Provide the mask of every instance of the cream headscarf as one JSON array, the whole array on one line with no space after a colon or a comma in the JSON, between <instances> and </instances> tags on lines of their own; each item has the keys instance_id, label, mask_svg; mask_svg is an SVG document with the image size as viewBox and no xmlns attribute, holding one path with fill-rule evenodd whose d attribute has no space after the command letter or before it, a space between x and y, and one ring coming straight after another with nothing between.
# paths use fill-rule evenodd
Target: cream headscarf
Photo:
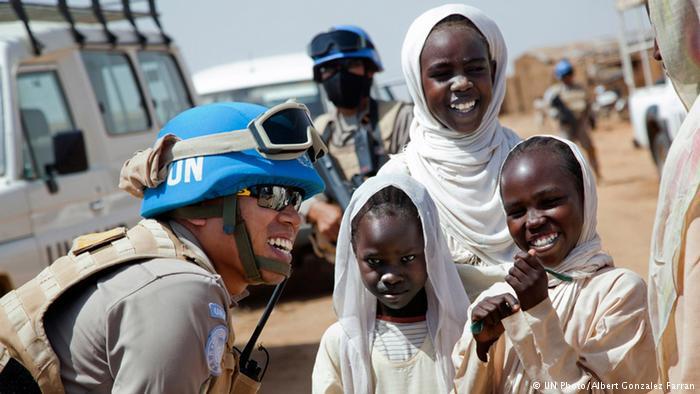
<instances>
[{"instance_id":1,"label":"cream headscarf","mask_svg":"<svg viewBox=\"0 0 700 394\"><path fill-rule=\"evenodd\" d=\"M583 178L583 199L584 209L581 233L576 245L560 264L549 268L554 271L565 274L573 278L572 282L564 282L548 273L549 287L554 289L550 295L552 303L555 309L564 312L559 316L562 322L568 321L585 279L591 277L595 272L604 267L613 265L613 258L601 249L601 241L596 229L597 223L597 196L595 179L589 165L577 145L568 140L553 136L533 136L517 145L522 144L535 137L556 139L566 144L574 155L581 169Z\"/></svg>"},{"instance_id":2,"label":"cream headscarf","mask_svg":"<svg viewBox=\"0 0 700 394\"><path fill-rule=\"evenodd\" d=\"M505 218L500 206L497 177L498 171L510 148L519 141L519 137L509 129L501 126L497 118L505 94L507 57L504 39L496 24L478 9L463 4L449 4L429 10L416 19L407 31L402 50L402 67L410 94L414 102L414 116L410 132L411 142L406 146L405 159L410 175L426 186L436 203L449 248L455 261L465 262L475 255L488 265L511 262L516 249L506 229ZM496 61L496 68L492 99L479 127L470 135L451 130L442 125L430 112L425 99L421 81L420 56L425 42L432 28L445 17L456 14L464 16L474 24L486 38L489 45L491 58Z\"/></svg>"},{"instance_id":3,"label":"cream headscarf","mask_svg":"<svg viewBox=\"0 0 700 394\"><path fill-rule=\"evenodd\" d=\"M416 207L422 223L428 279L425 286L428 300L427 322L430 336L436 352L436 373L443 385L435 392L448 392L452 384L455 369L450 358L452 349L459 337L466 321L469 302L449 253L440 228L436 207L424 187L406 175L376 176L368 180L353 193L352 199L344 214L340 230L336 255L333 301L335 311L346 338L341 341L339 358L344 393L373 393L370 338L374 329L377 299L363 285L356 257L351 244L351 221L372 195L388 186L395 186L407 194Z\"/></svg>"},{"instance_id":4,"label":"cream headscarf","mask_svg":"<svg viewBox=\"0 0 700 394\"><path fill-rule=\"evenodd\" d=\"M700 5L697 1L685 0L649 0L650 16L655 27L658 43L666 70L681 98L690 110L670 148L663 170L652 239L649 267L649 304L651 325L657 347L657 352L662 381L667 380L668 363L665 359L666 352L676 348L676 344L668 343L664 335L669 323L677 297L676 284L684 273L678 269L681 240L685 227L686 214L700 186L700 102L697 89L700 82Z\"/></svg>"},{"instance_id":5,"label":"cream headscarf","mask_svg":"<svg viewBox=\"0 0 700 394\"><path fill-rule=\"evenodd\" d=\"M666 72L680 98L683 102L686 109L690 108L700 92L700 81L698 77L700 73L700 2L696 0L650 0L648 4L650 16Z\"/></svg>"}]
</instances>

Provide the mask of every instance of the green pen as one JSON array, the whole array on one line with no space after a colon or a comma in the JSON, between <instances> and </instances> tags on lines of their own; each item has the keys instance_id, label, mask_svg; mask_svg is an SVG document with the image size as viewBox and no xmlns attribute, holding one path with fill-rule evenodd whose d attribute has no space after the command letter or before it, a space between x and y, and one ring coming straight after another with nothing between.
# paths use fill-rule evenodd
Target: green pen
<instances>
[{"instance_id":1,"label":"green pen","mask_svg":"<svg viewBox=\"0 0 700 394\"><path fill-rule=\"evenodd\" d=\"M545 271L560 280L566 282L572 282L573 278L570 276L550 269L545 267L543 267ZM470 326L472 334L479 334L483 329L483 320L478 321L474 322Z\"/></svg>"}]
</instances>

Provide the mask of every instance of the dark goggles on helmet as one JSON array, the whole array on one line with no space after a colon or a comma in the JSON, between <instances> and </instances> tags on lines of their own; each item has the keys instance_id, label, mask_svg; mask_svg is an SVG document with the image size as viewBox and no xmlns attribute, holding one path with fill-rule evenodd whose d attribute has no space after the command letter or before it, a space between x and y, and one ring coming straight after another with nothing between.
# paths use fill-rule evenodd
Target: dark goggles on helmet
<instances>
[{"instance_id":1,"label":"dark goggles on helmet","mask_svg":"<svg viewBox=\"0 0 700 394\"><path fill-rule=\"evenodd\" d=\"M308 110L304 104L291 101L283 103L271 108L250 122L247 129L230 131L178 141L173 145L171 161L192 157L221 154L251 149L255 149L264 157L274 160L284 160L295 159L308 152L312 162L321 157L328 150L314 127Z\"/></svg>"},{"instance_id":2,"label":"dark goggles on helmet","mask_svg":"<svg viewBox=\"0 0 700 394\"><path fill-rule=\"evenodd\" d=\"M346 30L335 30L327 32L321 33L314 37L308 47L308 54L313 58L317 58L325 55L329 53L333 50L340 52L349 52L364 49L374 49L373 44L364 37L354 32Z\"/></svg>"},{"instance_id":3,"label":"dark goggles on helmet","mask_svg":"<svg viewBox=\"0 0 700 394\"><path fill-rule=\"evenodd\" d=\"M272 209L278 212L284 210L287 206L292 205L295 211L299 211L303 198L303 193L298 189L286 186L272 185L258 185L243 189L236 194L239 196L249 196L257 198L257 203L260 207Z\"/></svg>"}]
</instances>

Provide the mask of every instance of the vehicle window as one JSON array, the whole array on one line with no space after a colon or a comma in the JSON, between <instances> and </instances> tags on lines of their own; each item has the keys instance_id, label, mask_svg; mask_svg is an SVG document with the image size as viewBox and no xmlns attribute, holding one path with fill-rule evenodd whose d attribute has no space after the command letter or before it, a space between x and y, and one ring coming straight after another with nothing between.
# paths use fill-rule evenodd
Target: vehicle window
<instances>
[{"instance_id":1,"label":"vehicle window","mask_svg":"<svg viewBox=\"0 0 700 394\"><path fill-rule=\"evenodd\" d=\"M67 105L64 94L57 75L55 71L43 71L41 72L30 72L19 74L17 83L21 121L24 133L23 156L23 176L27 179L34 179L43 177L54 163L53 145L52 136L61 131L75 130L75 126Z\"/></svg>"},{"instance_id":2,"label":"vehicle window","mask_svg":"<svg viewBox=\"0 0 700 394\"><path fill-rule=\"evenodd\" d=\"M312 81L300 81L295 82L261 86L215 93L203 96L203 101L207 102L230 101L239 101L256 103L264 106L269 107L282 103L291 98L307 106L313 118L325 112L322 105L319 91L316 83Z\"/></svg>"},{"instance_id":3,"label":"vehicle window","mask_svg":"<svg viewBox=\"0 0 700 394\"><path fill-rule=\"evenodd\" d=\"M4 92L3 85L2 74L2 68L0 68L0 176L4 175L6 166L5 159L5 142L4 123L2 107L4 109L2 92Z\"/></svg>"},{"instance_id":4,"label":"vehicle window","mask_svg":"<svg viewBox=\"0 0 700 394\"><path fill-rule=\"evenodd\" d=\"M138 55L138 59L143 73L147 82L148 89L159 120L163 124L179 113L193 105L180 71L175 61L171 55L167 53L154 51L141 51Z\"/></svg>"},{"instance_id":5,"label":"vehicle window","mask_svg":"<svg viewBox=\"0 0 700 394\"><path fill-rule=\"evenodd\" d=\"M150 128L150 123L142 94L133 70L127 56L121 53L93 51L86 51L81 54L96 96L107 132L111 134L121 134L144 131Z\"/></svg>"}]
</instances>

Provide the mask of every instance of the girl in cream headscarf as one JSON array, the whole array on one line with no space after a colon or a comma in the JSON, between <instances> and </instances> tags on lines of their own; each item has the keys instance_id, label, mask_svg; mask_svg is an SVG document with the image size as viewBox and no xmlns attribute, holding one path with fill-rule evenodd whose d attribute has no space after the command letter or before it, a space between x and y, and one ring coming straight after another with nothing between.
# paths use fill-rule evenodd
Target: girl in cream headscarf
<instances>
[{"instance_id":1,"label":"girl in cream headscarf","mask_svg":"<svg viewBox=\"0 0 700 394\"><path fill-rule=\"evenodd\" d=\"M517 135L500 124L497 117L505 95L507 55L504 40L496 24L478 9L462 4L449 4L429 10L416 19L407 32L402 49L402 66L410 94L415 104L410 134L411 140L403 153L394 156L379 173L407 173L426 186L436 203L449 249L455 262L479 265L497 265L512 261L516 249L508 234L498 197L497 173L508 152L520 139Z\"/></svg>"},{"instance_id":2,"label":"girl in cream headscarf","mask_svg":"<svg viewBox=\"0 0 700 394\"><path fill-rule=\"evenodd\" d=\"M342 220L336 256L333 302L338 322L329 327L321 341L313 371L312 380L314 393L446 393L451 390L454 370L450 355L465 323L469 301L459 281L440 228L436 207L424 187L410 177L401 174L389 177L378 176L370 179L355 191Z\"/></svg>"},{"instance_id":3,"label":"girl in cream headscarf","mask_svg":"<svg viewBox=\"0 0 700 394\"><path fill-rule=\"evenodd\" d=\"M521 251L517 254L504 283L498 283L482 293L471 310L471 319L454 351L454 363L460 366L457 373L456 386L459 393L606 392L624 391L647 392L654 388L657 376L654 347L648 316L645 284L640 277L628 270L614 267L612 258L601 250L601 241L596 230L597 201L594 176L576 144L558 137L530 137L515 147L504 163L500 182L502 199L509 231Z\"/></svg>"}]
</instances>

